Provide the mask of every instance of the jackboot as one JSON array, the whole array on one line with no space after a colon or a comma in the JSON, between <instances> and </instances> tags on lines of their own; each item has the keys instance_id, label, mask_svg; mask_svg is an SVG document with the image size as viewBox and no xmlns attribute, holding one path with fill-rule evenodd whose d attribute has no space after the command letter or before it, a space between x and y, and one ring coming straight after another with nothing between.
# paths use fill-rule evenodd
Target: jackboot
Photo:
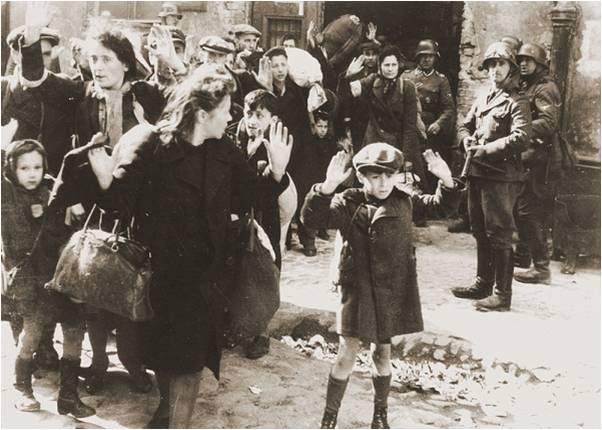
<instances>
[{"instance_id":1,"label":"jackboot","mask_svg":"<svg viewBox=\"0 0 602 430\"><path fill-rule=\"evenodd\" d=\"M323 429L334 429L336 426L338 413L349 379L343 380L336 379L330 375L329 376L326 399L326 405L320 428Z\"/></svg>"},{"instance_id":2,"label":"jackboot","mask_svg":"<svg viewBox=\"0 0 602 430\"><path fill-rule=\"evenodd\" d=\"M450 290L455 297L469 299L482 299L491 295L494 282L494 275L493 256L489 243L483 240L477 240L477 277L475 282L469 287L457 287Z\"/></svg>"},{"instance_id":3,"label":"jackboot","mask_svg":"<svg viewBox=\"0 0 602 430\"><path fill-rule=\"evenodd\" d=\"M493 294L486 298L475 302L476 309L482 311L506 311L510 310L512 291L512 284L514 267L513 263L512 248L508 249L498 249L494 250L495 275L496 282Z\"/></svg>"},{"instance_id":4,"label":"jackboot","mask_svg":"<svg viewBox=\"0 0 602 430\"><path fill-rule=\"evenodd\" d=\"M70 414L77 418L84 418L96 414L95 409L86 405L80 400L77 389L78 387L78 375L80 364L80 360L62 358L60 361L60 384L59 395L57 403L57 409L59 414L63 415Z\"/></svg>"},{"instance_id":5,"label":"jackboot","mask_svg":"<svg viewBox=\"0 0 602 430\"><path fill-rule=\"evenodd\" d=\"M33 364L32 360L27 360L17 357L15 364L15 380L14 387L18 393L18 396L15 401L15 408L22 411L33 412L40 410L40 403L35 399L32 388L32 382Z\"/></svg>"},{"instance_id":6,"label":"jackboot","mask_svg":"<svg viewBox=\"0 0 602 430\"><path fill-rule=\"evenodd\" d=\"M533 267L526 271L515 274L514 277L518 282L536 284L550 284L551 278L549 266L550 260L545 230L543 225L535 221L530 221L527 225L528 241L529 249L533 259Z\"/></svg>"},{"instance_id":7,"label":"jackboot","mask_svg":"<svg viewBox=\"0 0 602 430\"><path fill-rule=\"evenodd\" d=\"M391 375L385 376L377 376L373 377L373 384L375 392L374 401L374 411L371 426L372 429L389 429L390 427L388 423L387 413L388 409L388 399L391 381Z\"/></svg>"}]
</instances>

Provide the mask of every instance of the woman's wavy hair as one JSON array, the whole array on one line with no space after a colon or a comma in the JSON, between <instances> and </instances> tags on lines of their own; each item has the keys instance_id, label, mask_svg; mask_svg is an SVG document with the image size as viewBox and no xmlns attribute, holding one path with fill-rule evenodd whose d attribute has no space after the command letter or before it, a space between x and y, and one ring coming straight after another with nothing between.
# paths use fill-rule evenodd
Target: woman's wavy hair
<instances>
[{"instance_id":1,"label":"woman's wavy hair","mask_svg":"<svg viewBox=\"0 0 602 430\"><path fill-rule=\"evenodd\" d=\"M177 85L169 99L157 126L163 142L168 143L174 137L191 131L196 121L196 113L201 109L207 112L214 110L224 99L235 91L236 85L232 75L222 66L211 64L205 64L198 67L191 76L181 83Z\"/></svg>"},{"instance_id":2,"label":"woman's wavy hair","mask_svg":"<svg viewBox=\"0 0 602 430\"><path fill-rule=\"evenodd\" d=\"M406 61L406 58L396 45L386 45L380 52L378 56L378 69L380 73L381 66L386 57L395 56L398 62L399 66L399 73L400 75L403 71L404 62Z\"/></svg>"}]
</instances>

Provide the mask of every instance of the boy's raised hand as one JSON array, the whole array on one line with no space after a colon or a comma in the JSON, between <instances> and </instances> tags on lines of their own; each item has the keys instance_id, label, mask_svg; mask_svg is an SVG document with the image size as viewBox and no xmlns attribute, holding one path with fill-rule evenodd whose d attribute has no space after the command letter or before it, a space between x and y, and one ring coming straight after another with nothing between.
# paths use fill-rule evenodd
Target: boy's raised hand
<instances>
[{"instance_id":1,"label":"boy's raised hand","mask_svg":"<svg viewBox=\"0 0 602 430\"><path fill-rule=\"evenodd\" d=\"M49 2L46 1L36 2L31 1L27 3L25 17L24 43L27 45L37 42L40 38L41 30L49 25L55 13L51 10Z\"/></svg>"},{"instance_id":2,"label":"boy's raised hand","mask_svg":"<svg viewBox=\"0 0 602 430\"><path fill-rule=\"evenodd\" d=\"M448 188L454 188L454 183L451 172L447 164L441 157L439 153L433 152L430 148L423 153L424 158L427 163L427 168L433 175L442 180L443 185Z\"/></svg>"},{"instance_id":3,"label":"boy's raised hand","mask_svg":"<svg viewBox=\"0 0 602 430\"><path fill-rule=\"evenodd\" d=\"M332 194L340 184L344 182L349 177L352 172L352 168L349 165L350 155L344 151L339 151L331 160L327 169L325 181L322 183L320 191L324 194Z\"/></svg>"},{"instance_id":4,"label":"boy's raised hand","mask_svg":"<svg viewBox=\"0 0 602 430\"><path fill-rule=\"evenodd\" d=\"M274 117L270 126L269 135L269 141L264 141L268 157L273 178L279 183L286 171L286 168L290 159L293 143L293 136L289 134L287 127L284 127L281 121Z\"/></svg>"},{"instance_id":5,"label":"boy's raised hand","mask_svg":"<svg viewBox=\"0 0 602 430\"><path fill-rule=\"evenodd\" d=\"M262 57L259 61L258 73L252 72L255 78L259 84L269 91L273 91L273 77L271 67L271 63L270 59L266 57Z\"/></svg>"}]
</instances>

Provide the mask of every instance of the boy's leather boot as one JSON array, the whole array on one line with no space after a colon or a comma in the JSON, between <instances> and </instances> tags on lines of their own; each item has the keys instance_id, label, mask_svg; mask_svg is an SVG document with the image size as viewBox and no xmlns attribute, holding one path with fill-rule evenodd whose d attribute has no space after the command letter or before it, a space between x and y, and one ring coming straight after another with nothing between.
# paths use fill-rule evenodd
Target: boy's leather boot
<instances>
[{"instance_id":1,"label":"boy's leather boot","mask_svg":"<svg viewBox=\"0 0 602 430\"><path fill-rule=\"evenodd\" d=\"M335 379L331 374L329 376L326 399L326 405L320 428L325 429L334 429L336 426L338 413L349 379L341 380Z\"/></svg>"},{"instance_id":2,"label":"boy's leather boot","mask_svg":"<svg viewBox=\"0 0 602 430\"><path fill-rule=\"evenodd\" d=\"M62 415L71 414L76 418L83 418L94 415L96 410L84 404L80 399L77 391L78 385L78 375L80 364L80 360L62 358L60 361L60 384L59 395L57 403L58 412Z\"/></svg>"},{"instance_id":3,"label":"boy's leather boot","mask_svg":"<svg viewBox=\"0 0 602 430\"><path fill-rule=\"evenodd\" d=\"M371 426L372 429L389 429L390 427L388 423L387 413L388 409L388 399L391 381L391 375L385 376L377 376L373 377L373 384L375 392L374 399L374 411Z\"/></svg>"},{"instance_id":4,"label":"boy's leather boot","mask_svg":"<svg viewBox=\"0 0 602 430\"><path fill-rule=\"evenodd\" d=\"M15 380L14 387L18 393L18 395L15 401L15 406L18 410L30 412L39 411L40 409L40 403L34 398L32 387L32 382L33 364L32 360L27 360L17 357L15 364Z\"/></svg>"},{"instance_id":5,"label":"boy's leather boot","mask_svg":"<svg viewBox=\"0 0 602 430\"><path fill-rule=\"evenodd\" d=\"M494 258L496 271L496 284L492 295L484 299L476 301L474 306L481 311L506 311L510 310L512 291L512 285L514 265L513 262L512 249L496 249Z\"/></svg>"},{"instance_id":6,"label":"boy's leather boot","mask_svg":"<svg viewBox=\"0 0 602 430\"><path fill-rule=\"evenodd\" d=\"M454 296L459 298L474 299L482 299L488 297L492 292L494 281L495 271L494 271L492 250L489 244L484 241L477 241L477 277L475 282L469 287L461 287L453 288L451 291Z\"/></svg>"}]
</instances>

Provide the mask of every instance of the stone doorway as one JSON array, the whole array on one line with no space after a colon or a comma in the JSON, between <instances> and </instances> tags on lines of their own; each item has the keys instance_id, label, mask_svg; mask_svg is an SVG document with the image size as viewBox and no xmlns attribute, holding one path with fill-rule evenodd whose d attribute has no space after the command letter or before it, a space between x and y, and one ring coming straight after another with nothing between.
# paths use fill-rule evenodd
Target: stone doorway
<instances>
[{"instance_id":1,"label":"stone doorway","mask_svg":"<svg viewBox=\"0 0 602 430\"><path fill-rule=\"evenodd\" d=\"M437 69L449 78L453 93L456 94L458 83L458 73L460 69L459 46L462 27L463 2L384 2L380 1L372 2L365 1L351 2L344 2L326 1L324 7L324 26L343 14L353 14L358 16L363 23L374 22L378 27L378 35L386 36L388 42L396 44L411 62L407 65L411 67L416 46L419 40L429 38L436 40L440 47L441 57Z\"/></svg>"}]
</instances>

